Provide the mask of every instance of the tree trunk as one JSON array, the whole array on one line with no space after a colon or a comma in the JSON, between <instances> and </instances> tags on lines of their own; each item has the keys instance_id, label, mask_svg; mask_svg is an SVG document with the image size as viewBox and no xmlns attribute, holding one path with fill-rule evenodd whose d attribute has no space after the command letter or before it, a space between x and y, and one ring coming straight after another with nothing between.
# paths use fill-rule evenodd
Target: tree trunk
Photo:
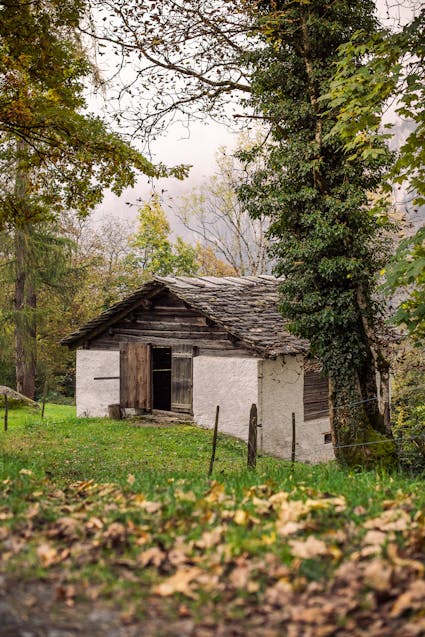
<instances>
[{"instance_id":1,"label":"tree trunk","mask_svg":"<svg viewBox=\"0 0 425 637\"><path fill-rule=\"evenodd\" d=\"M36 365L36 295L31 280L31 275L29 263L29 244L31 228L29 225L15 228L15 355L16 383L17 391L34 400L35 387ZM28 186L28 172L18 159L15 181L15 188L16 206L21 207L25 206ZM17 156L24 150L24 142L17 142Z\"/></svg>"},{"instance_id":2,"label":"tree trunk","mask_svg":"<svg viewBox=\"0 0 425 637\"><path fill-rule=\"evenodd\" d=\"M343 466L349 467L356 466L371 467L377 465L391 465L395 459L395 446L392 440L388 440L388 434L383 428L376 400L377 384L373 389L368 385L368 392L372 390L374 400L370 398L364 398L365 385L362 386L354 369L352 375L348 378L339 372L330 374L329 385L330 420L332 440L336 459ZM374 407L370 408L370 403L375 403Z\"/></svg>"},{"instance_id":3,"label":"tree trunk","mask_svg":"<svg viewBox=\"0 0 425 637\"><path fill-rule=\"evenodd\" d=\"M27 251L28 251L28 234L20 229L16 229L15 234L15 338L16 387L18 392L34 400L36 368L36 295L29 279Z\"/></svg>"}]
</instances>

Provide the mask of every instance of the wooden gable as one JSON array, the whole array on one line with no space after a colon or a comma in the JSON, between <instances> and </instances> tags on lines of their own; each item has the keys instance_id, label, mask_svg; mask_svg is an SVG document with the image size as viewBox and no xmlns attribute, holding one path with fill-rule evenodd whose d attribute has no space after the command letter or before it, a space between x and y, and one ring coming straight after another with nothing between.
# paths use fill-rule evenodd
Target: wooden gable
<instances>
[{"instance_id":1,"label":"wooden gable","mask_svg":"<svg viewBox=\"0 0 425 637\"><path fill-rule=\"evenodd\" d=\"M198 310L193 309L168 290L164 290L150 299L145 299L125 316L107 327L99 334L87 341L86 347L90 348L111 349L119 349L121 343L145 343L154 346L165 346L174 348L191 346L201 353L234 352L240 351L246 355L253 354L249 348L230 336L224 328L212 321Z\"/></svg>"}]
</instances>

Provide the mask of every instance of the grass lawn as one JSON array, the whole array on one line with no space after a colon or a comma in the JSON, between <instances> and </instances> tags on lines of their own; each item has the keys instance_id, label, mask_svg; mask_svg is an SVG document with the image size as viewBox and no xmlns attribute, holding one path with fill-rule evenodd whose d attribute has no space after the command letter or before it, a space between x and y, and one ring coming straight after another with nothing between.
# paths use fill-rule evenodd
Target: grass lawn
<instances>
[{"instance_id":1,"label":"grass lawn","mask_svg":"<svg viewBox=\"0 0 425 637\"><path fill-rule=\"evenodd\" d=\"M332 463L315 466L288 463L270 458L259 458L256 471L246 469L246 444L220 435L213 478L207 478L212 433L187 424L168 427L137 426L133 420L77 419L73 407L48 405L42 422L39 413L28 409L10 410L8 432L0 432L0 550L0 568L8 577L17 572L27 581L59 582L69 606L96 592L97 599L111 599L138 621L155 610L158 617L191 617L196 630L213 631L224 622L229 628L237 624L252 631L266 608L268 634L282 635L282 626L296 625L297 634L360 635L362 621L371 626L381 624L394 631L408 625L412 635L425 628L424 612L425 500L424 480L393 474L341 470ZM295 612L301 603L303 609L311 608L308 622Z\"/></svg>"}]
</instances>

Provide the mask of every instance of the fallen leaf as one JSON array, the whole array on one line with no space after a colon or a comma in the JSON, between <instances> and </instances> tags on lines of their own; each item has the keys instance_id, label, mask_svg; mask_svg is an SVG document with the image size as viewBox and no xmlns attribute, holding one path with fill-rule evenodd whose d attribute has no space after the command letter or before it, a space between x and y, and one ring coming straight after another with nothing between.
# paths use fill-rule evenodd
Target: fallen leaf
<instances>
[{"instance_id":1,"label":"fallen leaf","mask_svg":"<svg viewBox=\"0 0 425 637\"><path fill-rule=\"evenodd\" d=\"M205 501L210 503L221 502L226 498L225 493L225 489L224 484L219 483L214 480L211 487L204 499Z\"/></svg>"},{"instance_id":2,"label":"fallen leaf","mask_svg":"<svg viewBox=\"0 0 425 637\"><path fill-rule=\"evenodd\" d=\"M136 479L134 475L132 474L128 474L127 479L128 480L126 480L129 485L133 485L135 483Z\"/></svg>"},{"instance_id":3,"label":"fallen leaf","mask_svg":"<svg viewBox=\"0 0 425 637\"><path fill-rule=\"evenodd\" d=\"M279 511L279 517L278 515L279 522L283 525L288 522L296 522L301 517L308 513L309 509L304 503L298 500L294 500L290 501L284 500L281 504Z\"/></svg>"},{"instance_id":4,"label":"fallen leaf","mask_svg":"<svg viewBox=\"0 0 425 637\"><path fill-rule=\"evenodd\" d=\"M177 499L182 501L195 502L197 498L196 497L195 493L192 491L184 491L180 489L175 489L174 494L176 498Z\"/></svg>"},{"instance_id":5,"label":"fallen leaf","mask_svg":"<svg viewBox=\"0 0 425 637\"><path fill-rule=\"evenodd\" d=\"M386 533L376 530L369 530L363 539L363 544L368 545L375 547L380 547L384 544L388 537Z\"/></svg>"},{"instance_id":6,"label":"fallen leaf","mask_svg":"<svg viewBox=\"0 0 425 637\"><path fill-rule=\"evenodd\" d=\"M398 552L397 545L394 543L389 543L386 548L387 555L395 565L400 566L404 568L409 568L417 572L421 575L423 575L425 571L425 567L424 563L418 560L408 559L399 557Z\"/></svg>"},{"instance_id":7,"label":"fallen leaf","mask_svg":"<svg viewBox=\"0 0 425 637\"><path fill-rule=\"evenodd\" d=\"M188 562L188 558L186 554L183 550L179 549L173 549L168 552L168 560L172 565L176 567Z\"/></svg>"},{"instance_id":8,"label":"fallen leaf","mask_svg":"<svg viewBox=\"0 0 425 637\"><path fill-rule=\"evenodd\" d=\"M23 468L19 472L20 475L32 476L33 474L33 472L31 470Z\"/></svg>"},{"instance_id":9,"label":"fallen leaf","mask_svg":"<svg viewBox=\"0 0 425 637\"><path fill-rule=\"evenodd\" d=\"M252 499L252 504L254 505L256 512L260 514L264 514L268 512L272 506L271 502L269 500L261 499L255 496Z\"/></svg>"},{"instance_id":10,"label":"fallen leaf","mask_svg":"<svg viewBox=\"0 0 425 637\"><path fill-rule=\"evenodd\" d=\"M286 537L290 535L293 535L303 529L305 525L302 523L293 521L289 521L282 524L277 522L276 526L276 530L278 534L282 537Z\"/></svg>"},{"instance_id":11,"label":"fallen leaf","mask_svg":"<svg viewBox=\"0 0 425 637\"><path fill-rule=\"evenodd\" d=\"M74 604L74 598L76 594L76 589L74 585L59 585L55 590L55 595L57 600L63 601L68 607L72 607Z\"/></svg>"},{"instance_id":12,"label":"fallen leaf","mask_svg":"<svg viewBox=\"0 0 425 637\"><path fill-rule=\"evenodd\" d=\"M325 555L329 553L325 543L321 540L318 539L313 536L309 536L306 540L290 540L289 543L293 557L298 557L302 559L309 559L314 557L321 556Z\"/></svg>"},{"instance_id":13,"label":"fallen leaf","mask_svg":"<svg viewBox=\"0 0 425 637\"><path fill-rule=\"evenodd\" d=\"M237 509L235 513L233 518L235 523L238 525L243 526L247 524L249 520L249 515L247 511L241 509Z\"/></svg>"},{"instance_id":14,"label":"fallen leaf","mask_svg":"<svg viewBox=\"0 0 425 637\"><path fill-rule=\"evenodd\" d=\"M359 505L353 509L353 513L358 516L360 516L366 514L367 511L366 510L363 506Z\"/></svg>"},{"instance_id":15,"label":"fallen leaf","mask_svg":"<svg viewBox=\"0 0 425 637\"><path fill-rule=\"evenodd\" d=\"M53 547L49 544L45 543L38 546L36 552L40 562L43 567L47 568L52 565L56 563L58 559L58 551Z\"/></svg>"},{"instance_id":16,"label":"fallen leaf","mask_svg":"<svg viewBox=\"0 0 425 637\"><path fill-rule=\"evenodd\" d=\"M250 578L250 569L248 565L238 566L234 568L229 577L229 581L234 588L241 589L246 589L248 582Z\"/></svg>"},{"instance_id":17,"label":"fallen leaf","mask_svg":"<svg viewBox=\"0 0 425 637\"><path fill-rule=\"evenodd\" d=\"M172 595L176 593L180 593L192 598L196 597L190 587L190 583L203 572L197 567L192 567L190 568L181 568L173 575L152 589L152 592L163 597Z\"/></svg>"},{"instance_id":18,"label":"fallen leaf","mask_svg":"<svg viewBox=\"0 0 425 637\"><path fill-rule=\"evenodd\" d=\"M425 580L417 580L411 582L409 589L396 600L390 612L391 617L397 617L409 610L423 609L425 606Z\"/></svg>"},{"instance_id":19,"label":"fallen leaf","mask_svg":"<svg viewBox=\"0 0 425 637\"><path fill-rule=\"evenodd\" d=\"M269 499L270 504L272 505L274 509L279 509L283 503L287 501L290 495L286 492L279 492L277 493L272 495Z\"/></svg>"},{"instance_id":20,"label":"fallen leaf","mask_svg":"<svg viewBox=\"0 0 425 637\"><path fill-rule=\"evenodd\" d=\"M403 531L414 528L416 527L416 523L412 521L409 515L403 509L390 509L385 511L379 516L364 522L364 527L368 529L378 529L383 532L392 531Z\"/></svg>"},{"instance_id":21,"label":"fallen leaf","mask_svg":"<svg viewBox=\"0 0 425 637\"><path fill-rule=\"evenodd\" d=\"M103 535L104 540L106 540L107 545L111 547L123 543L126 539L127 535L127 531L125 526L121 523L117 522L113 522L105 531Z\"/></svg>"},{"instance_id":22,"label":"fallen leaf","mask_svg":"<svg viewBox=\"0 0 425 637\"><path fill-rule=\"evenodd\" d=\"M85 525L87 529L92 530L92 529L99 530L103 528L104 524L102 520L100 518L93 516L87 521Z\"/></svg>"},{"instance_id":23,"label":"fallen leaf","mask_svg":"<svg viewBox=\"0 0 425 637\"><path fill-rule=\"evenodd\" d=\"M198 548L209 549L218 544L221 540L222 535L225 528L221 525L216 527L211 531L205 531L200 538L195 544Z\"/></svg>"},{"instance_id":24,"label":"fallen leaf","mask_svg":"<svg viewBox=\"0 0 425 637\"><path fill-rule=\"evenodd\" d=\"M140 503L140 507L145 510L149 514L158 512L161 508L162 507L161 503L157 502L153 502L145 500L146 501L144 501Z\"/></svg>"},{"instance_id":25,"label":"fallen leaf","mask_svg":"<svg viewBox=\"0 0 425 637\"><path fill-rule=\"evenodd\" d=\"M4 526L0 526L0 541L2 541L6 539L9 535L10 532L8 528Z\"/></svg>"},{"instance_id":26,"label":"fallen leaf","mask_svg":"<svg viewBox=\"0 0 425 637\"><path fill-rule=\"evenodd\" d=\"M287 604L290 595L292 595L293 591L291 584L287 581L281 578L275 585L270 587L266 589L264 596L264 601L275 606L282 606Z\"/></svg>"},{"instance_id":27,"label":"fallen leaf","mask_svg":"<svg viewBox=\"0 0 425 637\"><path fill-rule=\"evenodd\" d=\"M384 592L389 590L391 586L391 581L393 570L390 564L381 559L375 559L366 565L364 572L364 580L367 585L374 590L381 592Z\"/></svg>"},{"instance_id":28,"label":"fallen leaf","mask_svg":"<svg viewBox=\"0 0 425 637\"><path fill-rule=\"evenodd\" d=\"M166 557L166 553L156 547L152 547L143 552L138 556L137 561L138 565L143 568L149 565L152 565L157 568L162 564Z\"/></svg>"}]
</instances>

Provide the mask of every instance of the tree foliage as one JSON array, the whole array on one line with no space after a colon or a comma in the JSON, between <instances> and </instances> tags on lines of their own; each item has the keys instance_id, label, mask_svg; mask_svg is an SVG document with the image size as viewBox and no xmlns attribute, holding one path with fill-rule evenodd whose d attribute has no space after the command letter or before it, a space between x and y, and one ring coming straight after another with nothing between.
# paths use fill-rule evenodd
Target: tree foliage
<instances>
[{"instance_id":1,"label":"tree foliage","mask_svg":"<svg viewBox=\"0 0 425 637\"><path fill-rule=\"evenodd\" d=\"M100 118L87 113L83 88L93 70L75 34L87 8L87 3L81 1L59 0L29 2L4 0L0 5L0 163L2 168L0 186L0 224L34 221L57 214L60 210L74 208L85 214L102 200L104 188L110 188L118 194L125 187L133 184L138 171L151 176L168 173L162 166L155 167L118 135L110 130ZM17 164L27 173L29 182L25 196L25 206L16 201L10 178ZM184 170L176 169L174 173L181 176Z\"/></svg>"},{"instance_id":2,"label":"tree foliage","mask_svg":"<svg viewBox=\"0 0 425 637\"><path fill-rule=\"evenodd\" d=\"M423 206L425 202L425 31L425 10L423 6L418 15L404 27L394 32L382 29L371 37L366 31L357 31L349 42L341 47L336 75L329 90L330 106L338 114L333 132L342 137L351 160L365 159L382 154L382 139L390 141L392 137L391 126L387 124L384 132L382 118L391 100L396 100L395 111L402 120L410 124L410 132L396 153L395 160L388 172L385 187L387 193L393 185L406 187L416 206ZM415 237L407 238L400 244L393 263L388 266L387 289L394 292L402 288L408 295L402 300L395 317L398 323L407 325L411 334L419 340L423 340L425 333L425 318L424 285L425 272L424 249L424 231L423 226Z\"/></svg>"},{"instance_id":3,"label":"tree foliage","mask_svg":"<svg viewBox=\"0 0 425 637\"><path fill-rule=\"evenodd\" d=\"M34 238L42 233L47 236L44 224L54 222L63 211L74 209L84 216L100 202L107 187L119 194L126 186L133 185L138 171L150 176L169 173L161 167L155 167L118 135L110 130L100 118L87 113L84 89L92 70L88 59L76 34L88 4L81 1L36 0L31 2L5 0L0 6L0 228L9 232L14 242L15 289L14 298L16 383L18 391L32 397L34 393L37 350L37 298L40 287L33 275L40 264L33 259ZM175 169L174 174L181 176L185 169Z\"/></svg>"},{"instance_id":4,"label":"tree foliage","mask_svg":"<svg viewBox=\"0 0 425 637\"><path fill-rule=\"evenodd\" d=\"M196 256L196 248L185 242L179 236L174 243L170 238L171 229L165 213L162 207L158 196L154 195L150 201L145 203L140 210L138 228L131 240L132 251L128 259L140 274L141 279L146 280L154 274L165 276L172 274L195 274L197 269Z\"/></svg>"}]
</instances>

